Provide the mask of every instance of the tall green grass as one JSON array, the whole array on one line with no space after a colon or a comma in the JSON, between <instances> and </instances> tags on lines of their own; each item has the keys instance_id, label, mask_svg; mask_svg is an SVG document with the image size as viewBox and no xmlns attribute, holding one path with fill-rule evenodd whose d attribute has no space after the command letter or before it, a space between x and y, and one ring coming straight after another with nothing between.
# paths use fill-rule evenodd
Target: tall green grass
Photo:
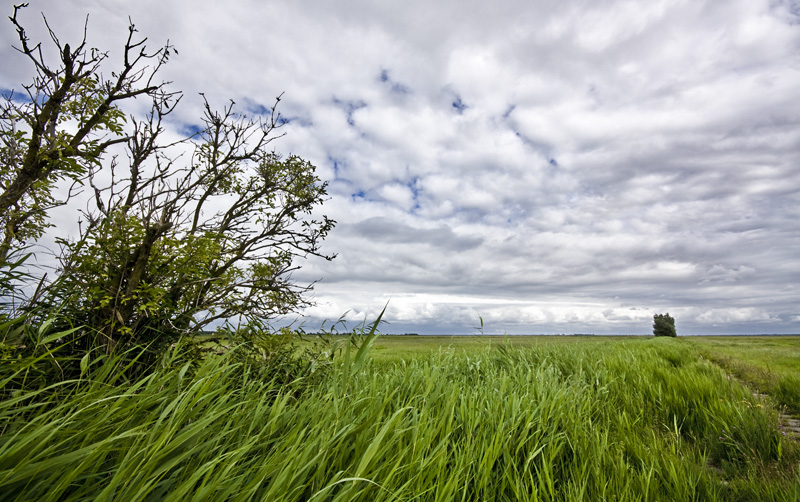
<instances>
[{"instance_id":1,"label":"tall green grass","mask_svg":"<svg viewBox=\"0 0 800 502\"><path fill-rule=\"evenodd\" d=\"M706 357L722 367L732 375L758 392L768 394L777 405L783 407L790 413L800 416L800 337L792 336L761 336L757 337L698 337L684 340Z\"/></svg>"},{"instance_id":2,"label":"tall green grass","mask_svg":"<svg viewBox=\"0 0 800 502\"><path fill-rule=\"evenodd\" d=\"M65 393L42 389L13 393L0 403L0 491L6 500L266 500L275 501L628 500L795 500L800 499L800 451L777 430L777 411L728 378L722 371L675 340L653 340L647 343L517 349L502 346L472 355L443 353L396 364L373 365L366 349L348 351L326 379L312 385L269 378L236 355L236 350L195 363L173 364L127 385L111 385L99 364L80 381L64 383Z\"/></svg>"}]
</instances>

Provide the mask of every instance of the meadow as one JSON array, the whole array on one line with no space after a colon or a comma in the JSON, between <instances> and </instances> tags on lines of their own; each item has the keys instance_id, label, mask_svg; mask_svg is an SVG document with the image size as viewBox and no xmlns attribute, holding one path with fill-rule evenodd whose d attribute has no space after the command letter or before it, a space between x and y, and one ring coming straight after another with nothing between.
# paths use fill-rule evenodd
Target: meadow
<instances>
[{"instance_id":1,"label":"meadow","mask_svg":"<svg viewBox=\"0 0 800 502\"><path fill-rule=\"evenodd\" d=\"M328 367L310 368L306 375L288 382L237 357L237 348L199 360L183 357L177 348L159 371L120 385L109 361L92 362L81 380L38 389L16 390L7 388L26 367L23 363L0 382L0 492L5 500L271 500L283 501L620 500L800 500L800 448L796 435L782 425L780 414L796 404L788 385L800 376L800 337L763 338L483 337L407 337L362 338L340 352Z\"/></svg>"}]
</instances>

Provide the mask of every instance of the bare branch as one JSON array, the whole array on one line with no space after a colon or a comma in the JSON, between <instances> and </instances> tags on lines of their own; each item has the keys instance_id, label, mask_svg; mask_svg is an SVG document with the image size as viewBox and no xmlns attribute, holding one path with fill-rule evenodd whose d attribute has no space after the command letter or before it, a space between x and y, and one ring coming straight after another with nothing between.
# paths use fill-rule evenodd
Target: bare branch
<instances>
[{"instance_id":1,"label":"bare branch","mask_svg":"<svg viewBox=\"0 0 800 502\"><path fill-rule=\"evenodd\" d=\"M130 23L121 70L112 73L113 80L100 81L100 64L107 58L107 53L87 49L88 15L84 24L83 38L75 48L61 42L43 14L43 20L53 44L59 53L58 65L52 66L46 62L40 43L32 47L24 27L18 18L21 10L29 4L14 5L13 15L9 18L17 31L20 47L16 49L32 62L36 74L32 83L25 86L30 102L13 106L16 119L24 122L29 130L29 136L19 162L6 176L0 194L0 221L6 228L21 224L12 220L22 213L12 213L10 208L32 199L27 195L37 190L47 190L55 181L65 178L78 181L86 178L92 165L98 162L105 152L115 145L128 143L135 133L122 132L121 113L116 107L118 102L143 96L149 96L162 117L169 112L180 99L180 93L165 91L166 81L156 85L154 78L165 62L172 46L168 44L151 55L145 48L146 39L134 40L135 27ZM63 125L67 118L77 121L80 126L74 131L66 130Z\"/></svg>"}]
</instances>

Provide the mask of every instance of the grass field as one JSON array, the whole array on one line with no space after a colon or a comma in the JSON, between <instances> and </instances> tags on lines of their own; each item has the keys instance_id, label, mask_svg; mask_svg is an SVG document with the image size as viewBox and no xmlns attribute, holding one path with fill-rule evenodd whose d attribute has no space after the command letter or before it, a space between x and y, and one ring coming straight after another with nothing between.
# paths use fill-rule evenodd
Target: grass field
<instances>
[{"instance_id":1,"label":"grass field","mask_svg":"<svg viewBox=\"0 0 800 502\"><path fill-rule=\"evenodd\" d=\"M416 501L485 500L800 500L800 445L780 426L780 403L771 393L778 393L787 379L800 377L800 339L560 337L439 337L378 337L370 350L344 356L320 384L282 386L235 359L236 351L207 358L198 365L174 365L126 386L110 385L99 366L93 377L72 386L68 398L52 401L45 390L19 392L0 402L0 491L6 500L412 500Z\"/></svg>"},{"instance_id":2,"label":"grass field","mask_svg":"<svg viewBox=\"0 0 800 502\"><path fill-rule=\"evenodd\" d=\"M800 337L716 337L710 338L700 337L688 339L700 353L723 368L733 376L759 392L768 394L781 405L786 406L793 414L800 414Z\"/></svg>"},{"instance_id":3,"label":"grass field","mask_svg":"<svg viewBox=\"0 0 800 502\"><path fill-rule=\"evenodd\" d=\"M689 345L699 354L723 368L730 374L760 393L768 394L778 400L777 404L785 406L793 413L800 414L800 336L706 336L702 337L683 337L676 339L675 343ZM650 336L596 336L592 335L540 336L499 336L473 335L469 336L384 336L377 339L372 348L372 358L378 362L397 362L438 353L449 354L474 354L488 347L508 346L521 349L576 345L586 347L652 340Z\"/></svg>"},{"instance_id":4,"label":"grass field","mask_svg":"<svg viewBox=\"0 0 800 502\"><path fill-rule=\"evenodd\" d=\"M473 335L461 336L379 336L372 346L371 353L373 359L378 362L395 362L433 354L439 352L455 354L475 354L484 350L488 347L508 346L521 349L574 344L585 346L601 345L622 341L647 340L653 337L583 336L521 336Z\"/></svg>"}]
</instances>

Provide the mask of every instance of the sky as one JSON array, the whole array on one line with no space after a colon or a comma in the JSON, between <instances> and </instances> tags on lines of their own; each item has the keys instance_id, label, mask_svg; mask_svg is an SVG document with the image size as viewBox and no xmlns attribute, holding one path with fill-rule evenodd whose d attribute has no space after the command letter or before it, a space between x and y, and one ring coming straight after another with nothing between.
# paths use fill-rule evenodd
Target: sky
<instances>
[{"instance_id":1,"label":"sky","mask_svg":"<svg viewBox=\"0 0 800 502\"><path fill-rule=\"evenodd\" d=\"M679 334L800 333L800 0L720 0L352 1L67 0L56 2L32 0L20 16L32 36L42 34L41 11L62 41L79 41L88 14L88 43L110 53L108 72L125 41L129 16L153 49L169 40L178 50L161 75L185 95L169 126L176 132L189 130L202 116L200 91L218 108L233 98L240 110L255 116L283 96L278 109L288 122L274 148L312 161L331 196L320 211L338 222L321 249L338 255L335 260L307 259L292 277L299 283L315 282L314 306L303 312L304 328L312 331L325 320L373 321L386 305L384 333L475 334L482 321L484 334L650 334L654 313L671 313ZM0 25L0 89L14 89L30 79L31 69L13 49L16 34L8 21Z\"/></svg>"}]
</instances>

